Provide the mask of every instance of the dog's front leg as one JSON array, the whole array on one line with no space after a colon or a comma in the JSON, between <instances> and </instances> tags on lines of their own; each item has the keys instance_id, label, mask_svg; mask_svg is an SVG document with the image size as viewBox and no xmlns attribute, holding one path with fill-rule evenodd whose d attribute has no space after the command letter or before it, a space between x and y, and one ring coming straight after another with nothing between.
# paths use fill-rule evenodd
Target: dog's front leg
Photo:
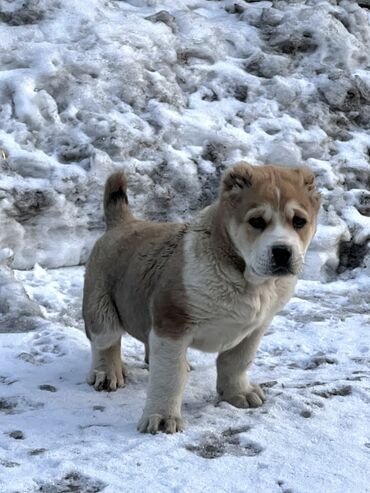
<instances>
[{"instance_id":1,"label":"dog's front leg","mask_svg":"<svg viewBox=\"0 0 370 493\"><path fill-rule=\"evenodd\" d=\"M184 338L176 339L165 337L160 337L152 330L149 337L149 382L146 403L142 416L138 424L138 430L143 433L148 432L154 434L162 430L167 433L173 433L183 430L183 422L181 416L181 409L182 397L186 381L187 373L186 351L188 346L188 341Z\"/></svg>"},{"instance_id":2,"label":"dog's front leg","mask_svg":"<svg viewBox=\"0 0 370 493\"><path fill-rule=\"evenodd\" d=\"M265 331L265 327L255 330L241 341L238 345L229 350L219 354L217 361L217 390L222 400L226 401L236 407L241 408L259 407L263 404L265 397L263 392L259 385L250 382L246 371L252 363L254 358L260 341Z\"/></svg>"}]
</instances>

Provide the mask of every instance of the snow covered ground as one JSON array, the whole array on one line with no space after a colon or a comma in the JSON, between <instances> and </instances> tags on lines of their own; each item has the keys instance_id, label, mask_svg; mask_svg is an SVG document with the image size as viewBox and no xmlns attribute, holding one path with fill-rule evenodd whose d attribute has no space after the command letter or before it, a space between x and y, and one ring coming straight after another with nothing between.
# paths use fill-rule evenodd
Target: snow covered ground
<instances>
[{"instance_id":1,"label":"snow covered ground","mask_svg":"<svg viewBox=\"0 0 370 493\"><path fill-rule=\"evenodd\" d=\"M41 305L46 318L34 332L1 335L0 388L0 492L6 493L43 491L48 493L79 492L228 492L311 493L315 491L330 493L370 492L370 364L370 279L361 273L354 279L324 284L314 281L300 281L296 296L276 319L264 339L251 373L256 382L263 383L267 393L267 401L262 408L251 410L241 410L216 400L214 356L191 351L188 358L195 369L190 373L184 401L185 433L174 435L140 435L135 429L144 403L148 373L143 363L143 347L129 336L124 336L123 353L130 371L127 387L114 393L98 393L84 382L90 361L89 345L81 329L80 309L83 268L71 268L46 271L37 266L32 272L17 272L17 278L23 281L31 297Z\"/></svg>"},{"instance_id":2,"label":"snow covered ground","mask_svg":"<svg viewBox=\"0 0 370 493\"><path fill-rule=\"evenodd\" d=\"M0 493L135 492L184 492L361 493L370 491L370 280L370 71L370 5L368 1L303 0L249 1L239 0L0 0ZM258 410L238 410L216 400L214 356L191 351L189 359L195 370L190 373L184 404L187 431L175 436L142 436L135 429L143 406L147 376L141 344L126 336L122 350L130 371L127 387L115 393L97 393L84 382L90 362L89 345L82 331L81 296L84 263L93 243L103 230L101 201L104 181L111 171L124 167L129 177L130 199L136 214L158 220L187 219L214 199L223 170L242 158L256 164L309 165L314 172L323 198L317 234L307 257L306 268L295 297L275 320L260 349L251 376L267 390L267 403Z\"/></svg>"}]
</instances>

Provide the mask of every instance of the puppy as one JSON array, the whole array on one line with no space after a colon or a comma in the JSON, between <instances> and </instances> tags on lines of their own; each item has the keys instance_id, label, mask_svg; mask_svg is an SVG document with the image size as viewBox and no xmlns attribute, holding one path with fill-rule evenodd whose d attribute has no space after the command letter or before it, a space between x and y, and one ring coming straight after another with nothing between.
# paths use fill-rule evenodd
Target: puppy
<instances>
[{"instance_id":1,"label":"puppy","mask_svg":"<svg viewBox=\"0 0 370 493\"><path fill-rule=\"evenodd\" d=\"M106 183L104 201L107 232L96 242L87 265L84 289L83 310L86 332L92 346L92 367L87 381L98 390L114 390L125 385L126 371L121 359L121 336L125 331L144 343L149 354L149 382L145 407L138 425L139 432L157 433L162 430L169 434L183 430L181 403L187 375L186 351L188 347L217 353L217 391L222 399L239 408L259 407L266 398L258 385L249 381L246 371L252 363L261 338L273 317L291 298L309 244L314 234L319 206L319 196L314 187L314 176L307 168L257 167L242 163L228 169L223 179L218 200L200 212L190 224L155 223L136 219L128 204L126 177L120 172L112 175Z\"/></svg>"}]
</instances>

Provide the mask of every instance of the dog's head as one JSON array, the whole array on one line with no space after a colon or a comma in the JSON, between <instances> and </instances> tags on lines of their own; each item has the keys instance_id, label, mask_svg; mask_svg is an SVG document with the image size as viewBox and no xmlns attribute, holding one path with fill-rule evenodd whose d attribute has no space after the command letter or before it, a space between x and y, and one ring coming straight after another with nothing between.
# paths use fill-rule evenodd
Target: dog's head
<instances>
[{"instance_id":1,"label":"dog's head","mask_svg":"<svg viewBox=\"0 0 370 493\"><path fill-rule=\"evenodd\" d=\"M246 264L246 275L254 280L289 275L296 275L301 270L307 249L316 229L316 223L320 202L319 194L315 191L314 176L308 168L286 168L275 166L253 166L242 163L227 170L222 183L220 203L224 212L225 227L234 246Z\"/></svg>"}]
</instances>

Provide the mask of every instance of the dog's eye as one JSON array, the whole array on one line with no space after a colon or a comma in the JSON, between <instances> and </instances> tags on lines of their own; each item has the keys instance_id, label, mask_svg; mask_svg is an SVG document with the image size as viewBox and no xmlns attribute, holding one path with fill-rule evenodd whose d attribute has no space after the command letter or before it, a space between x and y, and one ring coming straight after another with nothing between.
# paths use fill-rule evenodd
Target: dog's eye
<instances>
[{"instance_id":1,"label":"dog's eye","mask_svg":"<svg viewBox=\"0 0 370 493\"><path fill-rule=\"evenodd\" d=\"M263 231L266 227L266 221L261 217L252 217L254 218L250 218L248 222L254 228Z\"/></svg>"},{"instance_id":2,"label":"dog's eye","mask_svg":"<svg viewBox=\"0 0 370 493\"><path fill-rule=\"evenodd\" d=\"M293 218L292 223L294 228L297 229L301 229L306 225L307 221L307 220L303 218L296 215Z\"/></svg>"}]
</instances>

